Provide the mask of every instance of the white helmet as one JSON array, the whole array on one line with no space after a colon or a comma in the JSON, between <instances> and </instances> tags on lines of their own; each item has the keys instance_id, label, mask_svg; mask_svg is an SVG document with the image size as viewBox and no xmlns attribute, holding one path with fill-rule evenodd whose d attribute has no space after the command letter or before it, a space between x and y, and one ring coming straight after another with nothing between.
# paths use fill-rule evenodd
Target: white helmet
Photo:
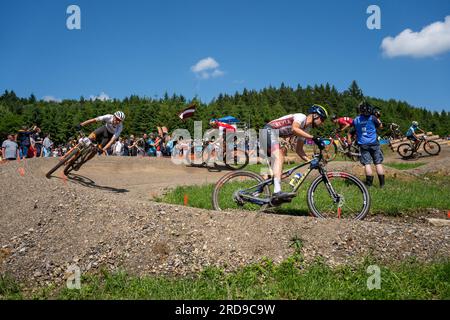
<instances>
[{"instance_id":1,"label":"white helmet","mask_svg":"<svg viewBox=\"0 0 450 320\"><path fill-rule=\"evenodd\" d=\"M412 126L414 126L418 127L418 125L419 125L417 121L412 121Z\"/></svg>"},{"instance_id":2,"label":"white helmet","mask_svg":"<svg viewBox=\"0 0 450 320\"><path fill-rule=\"evenodd\" d=\"M125 114L121 111L116 111L114 114L114 116L121 120L122 121L124 121L125 117Z\"/></svg>"}]
</instances>

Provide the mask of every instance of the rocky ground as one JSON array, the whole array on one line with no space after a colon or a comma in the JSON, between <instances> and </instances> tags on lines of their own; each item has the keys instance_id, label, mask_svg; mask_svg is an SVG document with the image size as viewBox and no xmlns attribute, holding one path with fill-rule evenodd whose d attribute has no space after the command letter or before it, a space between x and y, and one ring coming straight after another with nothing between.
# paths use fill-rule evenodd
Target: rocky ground
<instances>
[{"instance_id":1,"label":"rocky ground","mask_svg":"<svg viewBox=\"0 0 450 320\"><path fill-rule=\"evenodd\" d=\"M218 266L231 270L266 257L278 262L293 254L292 241L296 237L302 240L305 259L309 262L321 256L329 265L356 263L370 255L384 261L397 261L414 257L421 261L429 261L450 255L450 227L435 227L420 219L383 219L373 218L363 221L318 220L313 218L263 213L235 212L218 212L154 202L149 200L165 188L181 184L213 182L222 176L224 172L209 172L205 169L174 166L168 159L96 158L80 170L79 175L66 179L58 174L49 180L44 177L45 172L55 163L55 159L31 159L26 162L0 164L1 193L0 198L0 273L8 273L32 288L64 281L69 266L76 265L84 272L94 272L103 268L113 270L124 269L133 274L184 275L195 273L207 266ZM358 166L343 163L336 166L358 171ZM448 160L447 156L437 159L443 163L444 168ZM404 174L392 169L391 173ZM432 168L437 164L430 161Z\"/></svg>"}]
</instances>

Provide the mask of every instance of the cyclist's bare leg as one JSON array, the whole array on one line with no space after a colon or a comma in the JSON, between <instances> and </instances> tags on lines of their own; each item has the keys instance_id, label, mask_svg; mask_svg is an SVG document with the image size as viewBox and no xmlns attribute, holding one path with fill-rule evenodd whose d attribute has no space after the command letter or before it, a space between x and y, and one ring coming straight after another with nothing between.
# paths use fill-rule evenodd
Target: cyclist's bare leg
<instances>
[{"instance_id":1,"label":"cyclist's bare leg","mask_svg":"<svg viewBox=\"0 0 450 320\"><path fill-rule=\"evenodd\" d=\"M86 162L90 160L96 155L97 151L95 148L92 148L91 154L87 157ZM95 132L93 132L87 137L93 142L97 141L96 140L96 136ZM100 147L102 146L97 146Z\"/></svg>"},{"instance_id":2,"label":"cyclist's bare leg","mask_svg":"<svg viewBox=\"0 0 450 320\"><path fill-rule=\"evenodd\" d=\"M416 140L415 143L415 149L417 150L420 143L420 140Z\"/></svg>"},{"instance_id":3,"label":"cyclist's bare leg","mask_svg":"<svg viewBox=\"0 0 450 320\"><path fill-rule=\"evenodd\" d=\"M281 178L284 159L284 153L280 147L278 145L278 149L276 146L272 152L271 157L273 176L274 174L274 193L280 192L281 190Z\"/></svg>"},{"instance_id":4,"label":"cyclist's bare leg","mask_svg":"<svg viewBox=\"0 0 450 320\"><path fill-rule=\"evenodd\" d=\"M348 147L350 147L352 143L352 136L350 132L348 133L347 134Z\"/></svg>"}]
</instances>

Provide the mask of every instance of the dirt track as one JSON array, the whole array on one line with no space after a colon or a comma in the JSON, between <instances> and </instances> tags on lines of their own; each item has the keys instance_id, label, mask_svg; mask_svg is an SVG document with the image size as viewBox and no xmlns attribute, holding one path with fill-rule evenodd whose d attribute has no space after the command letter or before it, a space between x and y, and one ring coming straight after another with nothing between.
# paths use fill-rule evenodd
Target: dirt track
<instances>
[{"instance_id":1,"label":"dirt track","mask_svg":"<svg viewBox=\"0 0 450 320\"><path fill-rule=\"evenodd\" d=\"M0 165L0 176L2 183L0 225L0 272L8 272L31 286L64 280L66 270L71 263L78 265L82 272L98 270L101 266L112 270L123 268L135 274L161 274L180 275L193 273L209 265L221 266L229 270L266 257L279 261L292 254L291 239L297 235L303 240L305 257L308 262L320 256L331 265L359 262L368 253L382 260L395 261L411 257L424 261L450 256L450 228L400 221L375 222L325 221L304 217L242 212L217 212L163 204L149 201L165 188L183 184L212 183L226 172L211 172L204 168L192 168L174 165L167 159L131 158L108 158L94 159L68 180L57 173L55 178L49 180L44 177L46 171L57 162L53 159L31 159L26 162ZM440 157L419 159L420 162L429 162L421 170L448 174L448 149ZM347 163L332 163L329 168L344 168L348 171L360 172L360 166ZM405 174L393 169L388 169L388 174Z\"/></svg>"}]
</instances>

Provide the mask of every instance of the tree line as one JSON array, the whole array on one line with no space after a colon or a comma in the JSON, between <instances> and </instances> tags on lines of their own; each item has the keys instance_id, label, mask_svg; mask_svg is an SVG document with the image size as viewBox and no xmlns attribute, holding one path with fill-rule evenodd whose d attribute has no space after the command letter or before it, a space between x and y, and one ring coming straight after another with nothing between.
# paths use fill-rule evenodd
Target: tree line
<instances>
[{"instance_id":1,"label":"tree line","mask_svg":"<svg viewBox=\"0 0 450 320\"><path fill-rule=\"evenodd\" d=\"M196 98L188 100L181 95L165 95L158 99L132 95L121 100L115 99L103 101L99 100L88 100L81 97L77 100L68 99L60 102L38 100L33 94L27 98L17 97L14 91L5 91L0 98L0 139L4 140L8 133L15 133L23 126L37 125L45 133L50 133L53 141L63 143L76 135L75 126L82 121L119 110L125 111L126 117L123 135L138 135L156 131L157 126L166 126L171 131L177 128L184 128L193 132L193 121L202 121L204 129L208 128L209 119L229 115L234 116L257 130L263 127L267 122L287 114L300 112L306 113L309 107L315 103L329 106L329 113L344 116L356 117L357 113L357 106L364 99L381 110L381 120L386 124L394 122L400 125L402 131L406 131L413 120L419 121L421 127L438 135L445 136L449 134L450 122L450 113L444 110L440 112L414 107L403 101L378 99L373 97L365 97L357 82L353 81L347 90L340 92L330 84L291 88L283 83L278 87L270 86L258 91L245 89L234 94L221 94L207 104ZM178 113L190 104L196 104L197 110L193 117L183 121L178 117ZM334 127L331 121L327 121L325 126L319 129L318 135L329 133Z\"/></svg>"}]
</instances>

